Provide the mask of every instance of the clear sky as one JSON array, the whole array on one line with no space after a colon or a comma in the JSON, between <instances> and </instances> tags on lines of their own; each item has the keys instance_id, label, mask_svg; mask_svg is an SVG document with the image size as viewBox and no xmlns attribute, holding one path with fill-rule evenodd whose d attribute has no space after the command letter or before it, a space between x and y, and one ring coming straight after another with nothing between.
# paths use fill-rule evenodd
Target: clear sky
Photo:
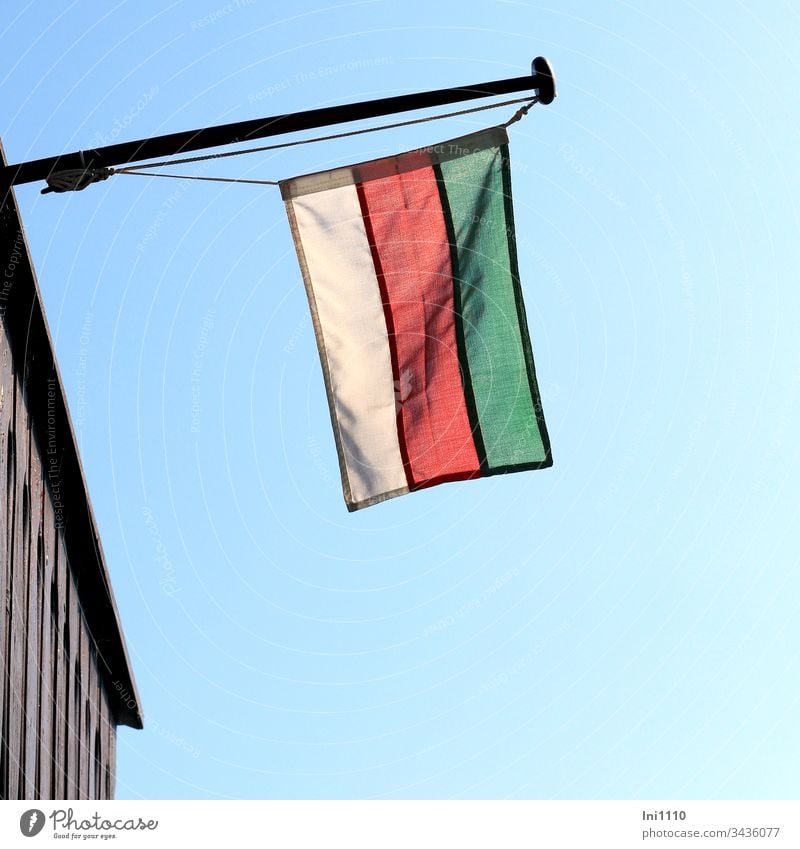
<instances>
[{"instance_id":1,"label":"clear sky","mask_svg":"<svg viewBox=\"0 0 800 849\"><path fill-rule=\"evenodd\" d=\"M290 233L277 189L120 176L72 195L39 195L39 184L17 190L145 713L146 731L119 730L119 798L515 797L520 798L796 798L800 787L800 636L797 534L798 462L798 160L800 15L790 2L409 2L294 3L253 1L11 3L3 14L0 126L10 162L156 134L343 102L524 74L539 53L549 57L559 77L559 98L511 128L511 149L521 271L554 463L553 469L441 486L348 515L344 507L319 361ZM274 180L436 142L507 119L509 109L184 169L191 172Z\"/></svg>"}]
</instances>

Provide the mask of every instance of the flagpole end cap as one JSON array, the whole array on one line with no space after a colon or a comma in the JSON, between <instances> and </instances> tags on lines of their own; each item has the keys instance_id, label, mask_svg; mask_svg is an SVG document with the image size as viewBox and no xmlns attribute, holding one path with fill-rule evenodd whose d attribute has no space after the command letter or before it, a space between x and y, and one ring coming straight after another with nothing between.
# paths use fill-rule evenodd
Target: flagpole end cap
<instances>
[{"instance_id":1,"label":"flagpole end cap","mask_svg":"<svg viewBox=\"0 0 800 849\"><path fill-rule=\"evenodd\" d=\"M532 63L532 74L534 78L534 85L538 90L538 102L543 105L548 105L556 98L556 81L555 74L548 60L541 56L534 59Z\"/></svg>"}]
</instances>

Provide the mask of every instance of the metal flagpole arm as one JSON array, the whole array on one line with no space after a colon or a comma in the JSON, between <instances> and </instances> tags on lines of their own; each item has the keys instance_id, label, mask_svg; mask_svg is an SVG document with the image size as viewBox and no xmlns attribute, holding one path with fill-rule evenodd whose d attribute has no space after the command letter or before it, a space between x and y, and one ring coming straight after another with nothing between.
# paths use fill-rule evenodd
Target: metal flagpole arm
<instances>
[{"instance_id":1,"label":"metal flagpole arm","mask_svg":"<svg viewBox=\"0 0 800 849\"><path fill-rule=\"evenodd\" d=\"M533 62L531 75L486 82L472 85L383 98L343 105L327 107L176 133L128 142L5 166L0 171L0 191L4 196L10 186L48 179L58 172L69 171L83 172L86 176L85 186L103 176L91 176L90 172L139 161L169 156L263 138L399 113L517 92L536 90L539 103L546 105L552 102L556 95L554 74L548 60L538 56Z\"/></svg>"}]
</instances>

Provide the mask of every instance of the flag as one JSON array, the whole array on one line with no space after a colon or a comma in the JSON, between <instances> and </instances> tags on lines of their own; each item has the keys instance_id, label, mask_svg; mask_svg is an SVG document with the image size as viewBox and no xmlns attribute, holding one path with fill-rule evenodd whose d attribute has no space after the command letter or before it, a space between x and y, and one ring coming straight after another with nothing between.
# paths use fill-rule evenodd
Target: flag
<instances>
[{"instance_id":1,"label":"flag","mask_svg":"<svg viewBox=\"0 0 800 849\"><path fill-rule=\"evenodd\" d=\"M346 503L350 512L434 484L552 466L519 278L511 192L507 134L503 127L496 127L429 147L283 181L280 185L310 305L328 398Z\"/></svg>"}]
</instances>

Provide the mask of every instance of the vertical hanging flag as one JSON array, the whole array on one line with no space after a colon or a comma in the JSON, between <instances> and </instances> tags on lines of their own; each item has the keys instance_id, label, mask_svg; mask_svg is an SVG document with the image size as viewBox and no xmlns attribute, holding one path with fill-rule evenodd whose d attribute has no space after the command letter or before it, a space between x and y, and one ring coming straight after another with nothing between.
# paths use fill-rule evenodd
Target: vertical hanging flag
<instances>
[{"instance_id":1,"label":"vertical hanging flag","mask_svg":"<svg viewBox=\"0 0 800 849\"><path fill-rule=\"evenodd\" d=\"M496 127L440 144L360 164L284 180L280 184L307 292L324 375L347 508L352 511L431 485L553 465L542 411L518 271L506 129Z\"/></svg>"}]
</instances>

